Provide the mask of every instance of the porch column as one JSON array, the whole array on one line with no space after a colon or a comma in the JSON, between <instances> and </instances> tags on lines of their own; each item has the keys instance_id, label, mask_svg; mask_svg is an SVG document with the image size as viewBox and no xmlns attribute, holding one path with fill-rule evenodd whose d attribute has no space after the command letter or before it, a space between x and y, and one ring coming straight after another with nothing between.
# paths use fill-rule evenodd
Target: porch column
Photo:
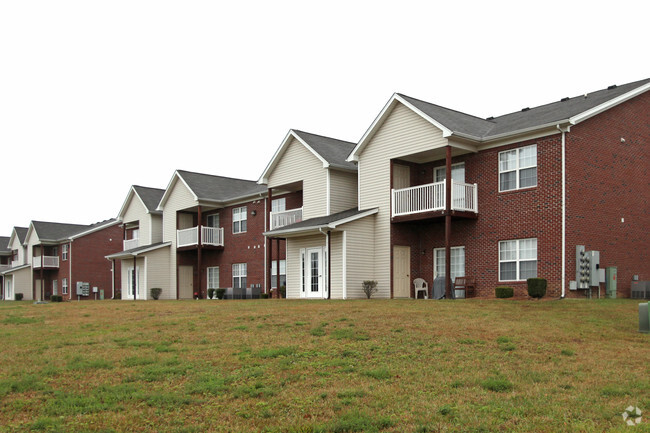
<instances>
[{"instance_id":1,"label":"porch column","mask_svg":"<svg viewBox=\"0 0 650 433\"><path fill-rule=\"evenodd\" d=\"M197 237L198 235L197 245L198 249L197 254L198 280L198 288L199 298L206 298L203 293L202 282L202 269L201 271L202 263L202 209L199 204L198 208Z\"/></svg>"},{"instance_id":2,"label":"porch column","mask_svg":"<svg viewBox=\"0 0 650 433\"><path fill-rule=\"evenodd\" d=\"M276 239L276 286L278 294L278 298L282 297L281 296L280 287L280 238Z\"/></svg>"},{"instance_id":3,"label":"porch column","mask_svg":"<svg viewBox=\"0 0 650 433\"><path fill-rule=\"evenodd\" d=\"M445 198L446 196L445 203L445 295L446 299L451 299L451 238L451 198L452 184L451 173L452 169L451 162L451 146L446 146L446 157Z\"/></svg>"},{"instance_id":4,"label":"porch column","mask_svg":"<svg viewBox=\"0 0 650 433\"><path fill-rule=\"evenodd\" d=\"M134 295L133 293L134 298L132 299L136 300L137 299L136 295L137 291L136 283L137 285L137 256L133 255L133 265L132 280L132 284Z\"/></svg>"},{"instance_id":5,"label":"porch column","mask_svg":"<svg viewBox=\"0 0 650 433\"><path fill-rule=\"evenodd\" d=\"M266 293L269 294L271 293L272 281L272 246L273 242L271 237L267 237L267 253L266 276ZM266 222L266 226L267 232L271 230L270 220L271 222L272 200L272 188L268 188L267 205Z\"/></svg>"}]
</instances>

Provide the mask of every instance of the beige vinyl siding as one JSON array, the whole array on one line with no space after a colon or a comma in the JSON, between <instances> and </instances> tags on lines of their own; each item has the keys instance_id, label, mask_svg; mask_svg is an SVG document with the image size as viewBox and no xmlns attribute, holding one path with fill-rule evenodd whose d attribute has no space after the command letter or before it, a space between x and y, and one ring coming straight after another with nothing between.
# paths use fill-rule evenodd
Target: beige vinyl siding
<instances>
[{"instance_id":1,"label":"beige vinyl siding","mask_svg":"<svg viewBox=\"0 0 650 433\"><path fill-rule=\"evenodd\" d=\"M153 244L157 243L162 242L163 227L162 226L162 216L157 214L149 214L150 222L150 229L151 227L150 233L151 243Z\"/></svg>"},{"instance_id":2,"label":"beige vinyl siding","mask_svg":"<svg viewBox=\"0 0 650 433\"><path fill-rule=\"evenodd\" d=\"M192 194L179 178L171 188L169 195L163 209L163 242L171 242L171 249L169 267L169 286L175 298L176 288L176 276L177 272L176 267L176 212L180 210L191 208L197 204Z\"/></svg>"},{"instance_id":3,"label":"beige vinyl siding","mask_svg":"<svg viewBox=\"0 0 650 433\"><path fill-rule=\"evenodd\" d=\"M26 264L26 255L24 246L22 245L18 239L18 237L14 237L13 241L11 245L9 245L9 249L13 251L14 250L18 250L18 261L13 263L13 258L11 263L13 267L15 267L21 265Z\"/></svg>"},{"instance_id":4,"label":"beige vinyl siding","mask_svg":"<svg viewBox=\"0 0 650 433\"><path fill-rule=\"evenodd\" d=\"M343 226L346 233L346 260L347 266L346 270L347 298L351 299L360 298L365 298L362 288L363 281L375 279L374 259L375 253L374 239L375 237L375 215L371 215L357 221L352 222ZM373 296L376 298L386 298L390 297L390 287L385 285L378 285L378 292Z\"/></svg>"},{"instance_id":5,"label":"beige vinyl siding","mask_svg":"<svg viewBox=\"0 0 650 433\"><path fill-rule=\"evenodd\" d=\"M328 259L330 267L330 286L331 290L330 297L332 299L343 299L343 280L342 282L343 275L342 246L343 232L331 232L330 236L331 238L331 253Z\"/></svg>"},{"instance_id":6,"label":"beige vinyl siding","mask_svg":"<svg viewBox=\"0 0 650 433\"><path fill-rule=\"evenodd\" d=\"M16 271L11 274L14 294L19 293L23 293L23 300L34 300L33 296L32 275L32 268L30 267Z\"/></svg>"},{"instance_id":7,"label":"beige vinyl siding","mask_svg":"<svg viewBox=\"0 0 650 433\"><path fill-rule=\"evenodd\" d=\"M358 199L357 172L352 172L354 173L330 169L330 214L332 214L357 207Z\"/></svg>"},{"instance_id":8,"label":"beige vinyl siding","mask_svg":"<svg viewBox=\"0 0 650 433\"><path fill-rule=\"evenodd\" d=\"M390 289L390 189L390 160L424 151L445 146L448 141L441 136L443 132L398 102L394 109L366 146L359 158L359 172L360 194L359 201L361 209L379 208L376 218L375 233L374 275L380 290Z\"/></svg>"},{"instance_id":9,"label":"beige vinyl siding","mask_svg":"<svg viewBox=\"0 0 650 433\"><path fill-rule=\"evenodd\" d=\"M123 216L123 221L126 223L132 223L137 222L139 227L139 246L150 245L152 242L150 234L151 234L150 221L146 209L138 197L134 194L131 199Z\"/></svg>"},{"instance_id":10,"label":"beige vinyl siding","mask_svg":"<svg viewBox=\"0 0 650 433\"><path fill-rule=\"evenodd\" d=\"M34 246L39 244L40 242L37 235L35 230L32 230L26 238L25 242L27 246L26 249L26 261L25 263L33 266ZM40 252L37 252L36 256L40 255Z\"/></svg>"},{"instance_id":11,"label":"beige vinyl siding","mask_svg":"<svg viewBox=\"0 0 650 433\"><path fill-rule=\"evenodd\" d=\"M302 270L300 250L303 248L326 246L326 238L323 234L299 238L288 238L286 244L287 251L286 256L286 268L287 272L286 293L287 298L291 298L295 299L300 298Z\"/></svg>"},{"instance_id":12,"label":"beige vinyl siding","mask_svg":"<svg viewBox=\"0 0 650 433\"><path fill-rule=\"evenodd\" d=\"M151 288L162 288L160 299L176 299L176 294L175 290L172 292L169 282L170 262L170 247L163 247L150 252L146 253L146 270L147 292L147 299L150 299Z\"/></svg>"},{"instance_id":13,"label":"beige vinyl siding","mask_svg":"<svg viewBox=\"0 0 650 433\"><path fill-rule=\"evenodd\" d=\"M271 188L302 181L303 187L303 219L311 218L326 215L327 172L320 160L295 138L289 144L285 152L281 157L278 163L269 176L268 186Z\"/></svg>"}]
</instances>

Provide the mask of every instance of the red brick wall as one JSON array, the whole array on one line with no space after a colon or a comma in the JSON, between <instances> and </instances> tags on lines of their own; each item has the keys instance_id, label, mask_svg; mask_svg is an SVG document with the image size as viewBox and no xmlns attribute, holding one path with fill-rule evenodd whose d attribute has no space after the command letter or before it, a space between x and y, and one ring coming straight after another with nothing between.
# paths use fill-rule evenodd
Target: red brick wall
<instances>
[{"instance_id":1,"label":"red brick wall","mask_svg":"<svg viewBox=\"0 0 650 433\"><path fill-rule=\"evenodd\" d=\"M575 245L585 245L587 250L600 250L601 266L618 266L618 296L628 296L632 275L638 275L641 280L650 279L650 256L646 247L650 244L648 234L650 226L650 176L648 171L650 122L648 111L650 92L605 112L572 128L566 137L567 149L567 235L566 294L570 297L583 297L585 292L569 292L569 281L575 280ZM516 296L526 295L526 282L499 282L498 277L498 241L528 238L538 238L538 276L548 280L547 296L554 297L561 295L561 134L492 149L452 159L453 163L465 161L466 183L478 183L479 215L478 220L452 219L452 246L465 246L466 274L476 276L479 296L493 297L496 285L514 286ZM420 223L391 224L392 245L411 245L412 278L422 277L429 282L433 281L433 249L444 247L444 218ZM537 143L538 178L536 187L508 192L498 192L498 152L524 146ZM432 182L432 167L443 165L444 160L417 166L412 172L412 183L419 184Z\"/></svg>"},{"instance_id":2,"label":"red brick wall","mask_svg":"<svg viewBox=\"0 0 650 433\"><path fill-rule=\"evenodd\" d=\"M640 280L650 280L650 235L650 107L650 91L573 127L567 135L567 250L569 279L575 280L575 245L585 245L586 249L600 251L600 262L602 267L617 266L617 289L619 297L629 297L632 277L637 274Z\"/></svg>"}]
</instances>

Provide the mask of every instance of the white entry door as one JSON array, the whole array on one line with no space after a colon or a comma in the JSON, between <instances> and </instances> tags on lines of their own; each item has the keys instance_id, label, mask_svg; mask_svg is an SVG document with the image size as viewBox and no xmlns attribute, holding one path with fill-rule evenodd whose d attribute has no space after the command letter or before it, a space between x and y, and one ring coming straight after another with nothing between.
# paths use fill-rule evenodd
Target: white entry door
<instances>
[{"instance_id":1,"label":"white entry door","mask_svg":"<svg viewBox=\"0 0 650 433\"><path fill-rule=\"evenodd\" d=\"M306 298L324 298L324 281L323 250L321 246L316 248L308 248L305 252L305 280Z\"/></svg>"},{"instance_id":2,"label":"white entry door","mask_svg":"<svg viewBox=\"0 0 650 433\"><path fill-rule=\"evenodd\" d=\"M127 275L128 299L132 300L134 299L141 299L142 293L141 295L141 290L139 278L139 267L136 268L135 273L135 295L134 297L133 272L133 267L127 269Z\"/></svg>"},{"instance_id":3,"label":"white entry door","mask_svg":"<svg viewBox=\"0 0 650 433\"><path fill-rule=\"evenodd\" d=\"M4 299L7 300L14 300L13 288L12 287L12 277L5 277L5 294Z\"/></svg>"}]
</instances>

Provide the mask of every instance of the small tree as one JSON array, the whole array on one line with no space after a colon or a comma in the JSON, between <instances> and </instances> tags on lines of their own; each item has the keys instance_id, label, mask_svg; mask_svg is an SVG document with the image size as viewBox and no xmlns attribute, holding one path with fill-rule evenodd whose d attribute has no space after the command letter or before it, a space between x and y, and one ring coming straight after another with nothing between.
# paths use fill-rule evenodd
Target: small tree
<instances>
[{"instance_id":1,"label":"small tree","mask_svg":"<svg viewBox=\"0 0 650 433\"><path fill-rule=\"evenodd\" d=\"M162 292L162 289L160 288L151 288L151 295L154 300L158 300Z\"/></svg>"},{"instance_id":2,"label":"small tree","mask_svg":"<svg viewBox=\"0 0 650 433\"><path fill-rule=\"evenodd\" d=\"M366 280L362 282L363 291L366 295L369 300L373 294L377 292L377 281L373 280Z\"/></svg>"},{"instance_id":3,"label":"small tree","mask_svg":"<svg viewBox=\"0 0 650 433\"><path fill-rule=\"evenodd\" d=\"M547 280L542 278L527 278L527 287L529 296L538 299L542 298L546 293L547 284Z\"/></svg>"}]
</instances>

